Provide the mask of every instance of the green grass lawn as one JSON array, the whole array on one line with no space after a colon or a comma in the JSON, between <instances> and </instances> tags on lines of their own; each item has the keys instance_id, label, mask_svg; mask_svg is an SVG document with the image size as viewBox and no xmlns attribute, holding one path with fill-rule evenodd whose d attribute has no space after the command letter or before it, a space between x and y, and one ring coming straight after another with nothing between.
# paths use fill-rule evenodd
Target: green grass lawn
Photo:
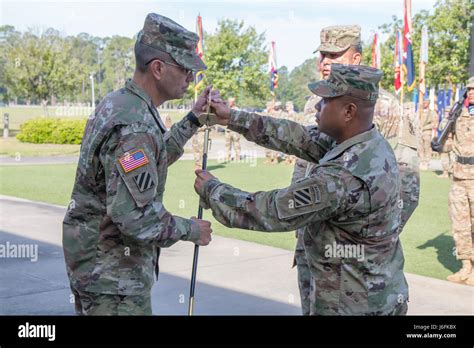
<instances>
[{"instance_id":1,"label":"green grass lawn","mask_svg":"<svg viewBox=\"0 0 474 348\"><path fill-rule=\"evenodd\" d=\"M70 156L79 155L80 149L80 145L70 144L41 144L25 143L21 142L14 137L9 137L8 139L0 138L0 155L12 157L18 157L53 156Z\"/></svg>"},{"instance_id":2,"label":"green grass lawn","mask_svg":"<svg viewBox=\"0 0 474 348\"><path fill-rule=\"evenodd\" d=\"M413 273L443 279L461 266L452 254L454 245L450 232L450 222L447 211L449 183L448 179L438 179L434 173L423 172L420 205L404 230L401 237L406 259L405 271ZM0 193L64 206L69 203L76 167L75 165L40 165L36 166L0 166ZM266 190L288 186L293 168L285 165L264 165L260 160L257 166L253 167L248 164L220 164L211 161L209 169L222 180L235 186L249 191ZM173 214L188 217L196 215L198 200L193 188L194 177L192 161L180 161L169 169L165 198L165 205ZM204 218L211 219L216 234L292 250L295 244L294 232L278 233L253 232L236 229L229 229L216 222L211 216L209 212L205 212Z\"/></svg>"}]
</instances>

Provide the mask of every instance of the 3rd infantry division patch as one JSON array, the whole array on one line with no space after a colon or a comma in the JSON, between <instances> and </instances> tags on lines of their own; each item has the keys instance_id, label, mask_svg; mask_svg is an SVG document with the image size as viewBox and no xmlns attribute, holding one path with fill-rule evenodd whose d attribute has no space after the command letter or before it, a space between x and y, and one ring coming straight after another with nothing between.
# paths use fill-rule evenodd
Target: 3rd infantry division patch
<instances>
[{"instance_id":1,"label":"3rd infantry division patch","mask_svg":"<svg viewBox=\"0 0 474 348\"><path fill-rule=\"evenodd\" d=\"M142 173L135 176L134 175L134 180L136 183L140 191L141 192L145 191L153 187L154 185L151 175L148 171L146 171Z\"/></svg>"},{"instance_id":2,"label":"3rd infantry division patch","mask_svg":"<svg viewBox=\"0 0 474 348\"><path fill-rule=\"evenodd\" d=\"M313 204L314 203L319 203L320 201L320 195L319 188L317 187L304 187L306 188L299 189L294 191L293 194L294 198L295 208L298 208Z\"/></svg>"}]
</instances>

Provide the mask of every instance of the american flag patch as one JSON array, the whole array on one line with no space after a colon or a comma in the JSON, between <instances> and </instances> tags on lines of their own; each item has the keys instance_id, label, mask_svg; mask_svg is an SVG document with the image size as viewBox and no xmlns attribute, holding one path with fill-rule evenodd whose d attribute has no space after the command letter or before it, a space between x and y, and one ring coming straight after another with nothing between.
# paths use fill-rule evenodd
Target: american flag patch
<instances>
[{"instance_id":1,"label":"american flag patch","mask_svg":"<svg viewBox=\"0 0 474 348\"><path fill-rule=\"evenodd\" d=\"M147 157L142 149L141 149L131 153L125 153L121 158L120 156L119 161L125 173L128 173L136 169L149 163L149 161Z\"/></svg>"}]
</instances>

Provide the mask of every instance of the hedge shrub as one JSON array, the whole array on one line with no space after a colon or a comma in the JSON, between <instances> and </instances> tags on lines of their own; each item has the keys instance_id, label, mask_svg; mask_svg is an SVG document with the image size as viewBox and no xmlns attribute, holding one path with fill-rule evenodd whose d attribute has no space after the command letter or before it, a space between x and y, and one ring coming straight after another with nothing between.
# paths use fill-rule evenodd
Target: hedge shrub
<instances>
[{"instance_id":1,"label":"hedge shrub","mask_svg":"<svg viewBox=\"0 0 474 348\"><path fill-rule=\"evenodd\" d=\"M82 139L87 119L70 119L48 118L35 118L27 121L20 125L20 133L16 136L19 141L23 142L43 144L45 143L60 144L81 144Z\"/></svg>"}]
</instances>

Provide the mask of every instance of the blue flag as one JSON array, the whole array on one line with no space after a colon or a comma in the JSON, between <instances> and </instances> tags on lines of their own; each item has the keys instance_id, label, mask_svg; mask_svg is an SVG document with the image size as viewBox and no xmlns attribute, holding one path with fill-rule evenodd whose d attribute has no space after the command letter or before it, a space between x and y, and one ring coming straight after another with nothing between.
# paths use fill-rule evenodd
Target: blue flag
<instances>
[{"instance_id":1,"label":"blue flag","mask_svg":"<svg viewBox=\"0 0 474 348\"><path fill-rule=\"evenodd\" d=\"M413 101L415 105L415 112L419 111L418 110L419 96L419 94L417 88L414 88L413 93Z\"/></svg>"},{"instance_id":2,"label":"blue flag","mask_svg":"<svg viewBox=\"0 0 474 348\"><path fill-rule=\"evenodd\" d=\"M438 120L439 120L438 124L438 128L437 132L439 137L441 133L443 127L443 123L445 108L445 104L446 100L445 95L445 91L440 89L438 91L438 100L437 104L438 108Z\"/></svg>"},{"instance_id":3,"label":"blue flag","mask_svg":"<svg viewBox=\"0 0 474 348\"><path fill-rule=\"evenodd\" d=\"M408 91L412 91L415 86L415 74L413 56L412 42L411 37L412 28L411 17L411 0L405 0L404 13L404 31L403 50L404 48L403 57L403 68L405 73L406 79L406 83Z\"/></svg>"}]
</instances>

